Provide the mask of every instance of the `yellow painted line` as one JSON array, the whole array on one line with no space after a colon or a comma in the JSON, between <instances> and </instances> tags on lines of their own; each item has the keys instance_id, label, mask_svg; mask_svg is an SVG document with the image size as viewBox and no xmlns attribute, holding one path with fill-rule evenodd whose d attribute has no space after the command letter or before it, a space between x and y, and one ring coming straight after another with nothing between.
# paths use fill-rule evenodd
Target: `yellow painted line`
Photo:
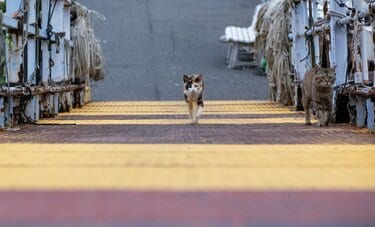
<instances>
[{"instance_id":1,"label":"yellow painted line","mask_svg":"<svg viewBox=\"0 0 375 227\"><path fill-rule=\"evenodd\" d=\"M44 125L52 124L69 125L128 125L183 125L190 124L190 121L187 119L140 119L118 120L102 120L98 119L92 120L76 120L54 119L43 119L39 121L38 120L37 124ZM304 123L304 119L301 117L299 118L239 118L201 119L198 123L202 125L206 124L213 125L211 124L231 125L262 124L291 124L295 123L300 124Z\"/></svg>"},{"instance_id":2,"label":"yellow painted line","mask_svg":"<svg viewBox=\"0 0 375 227\"><path fill-rule=\"evenodd\" d=\"M270 145L226 145L154 144L147 145L137 144L0 144L0 190L55 190L63 189L80 190L230 190L375 190L375 145Z\"/></svg>"}]
</instances>

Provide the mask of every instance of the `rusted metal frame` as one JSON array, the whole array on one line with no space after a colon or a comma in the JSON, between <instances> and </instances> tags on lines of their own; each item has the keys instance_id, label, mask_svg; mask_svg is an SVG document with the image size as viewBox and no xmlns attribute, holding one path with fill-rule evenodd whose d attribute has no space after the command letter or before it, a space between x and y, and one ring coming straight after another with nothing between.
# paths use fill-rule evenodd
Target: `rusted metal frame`
<instances>
[{"instance_id":1,"label":"rusted metal frame","mask_svg":"<svg viewBox=\"0 0 375 227\"><path fill-rule=\"evenodd\" d=\"M68 91L74 91L84 89L84 85L64 85L60 86L45 86L17 87L13 87L7 88L9 87L4 87L0 88L0 96L8 96L33 95L37 95L49 93L63 92Z\"/></svg>"},{"instance_id":2,"label":"rusted metal frame","mask_svg":"<svg viewBox=\"0 0 375 227\"><path fill-rule=\"evenodd\" d=\"M345 88L343 94L347 95L351 95L360 96L366 98L370 98L375 99L375 87L361 87L353 86L349 86Z\"/></svg>"},{"instance_id":3,"label":"rusted metal frame","mask_svg":"<svg viewBox=\"0 0 375 227\"><path fill-rule=\"evenodd\" d=\"M0 12L0 14L3 14L3 26L11 31L13 30L15 31L19 31L23 29L18 26L20 25L18 20L13 18L6 14L4 14ZM38 32L36 28L34 25L29 25L28 30L29 31L27 31L30 36L35 36L33 37L38 38L47 39L47 33L45 30L41 29L40 28ZM54 39L56 38L54 37L53 37Z\"/></svg>"}]
</instances>

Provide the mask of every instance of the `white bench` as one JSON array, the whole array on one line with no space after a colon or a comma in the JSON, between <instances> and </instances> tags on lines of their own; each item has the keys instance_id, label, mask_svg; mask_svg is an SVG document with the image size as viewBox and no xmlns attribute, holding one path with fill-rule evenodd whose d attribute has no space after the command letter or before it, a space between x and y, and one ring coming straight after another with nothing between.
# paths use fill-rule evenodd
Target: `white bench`
<instances>
[{"instance_id":1,"label":"white bench","mask_svg":"<svg viewBox=\"0 0 375 227\"><path fill-rule=\"evenodd\" d=\"M220 41L228 43L228 51L226 56L229 68L243 67L248 66L257 66L256 51L254 47L255 42L256 38L256 34L257 34L255 30L256 22L259 11L262 6L260 3L256 7L251 26L247 27L243 27L229 26L225 28L225 36L220 37ZM240 59L242 55L245 60Z\"/></svg>"}]
</instances>

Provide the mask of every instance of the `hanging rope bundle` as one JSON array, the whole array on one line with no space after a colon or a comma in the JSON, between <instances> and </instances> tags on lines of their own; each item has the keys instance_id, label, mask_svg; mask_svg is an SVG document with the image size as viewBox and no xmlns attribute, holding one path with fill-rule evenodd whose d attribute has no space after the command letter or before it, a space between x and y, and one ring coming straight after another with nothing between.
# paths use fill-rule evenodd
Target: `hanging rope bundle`
<instances>
[{"instance_id":1,"label":"hanging rope bundle","mask_svg":"<svg viewBox=\"0 0 375 227\"><path fill-rule=\"evenodd\" d=\"M266 3L261 10L259 14L257 26L256 28L258 33L257 41L257 46L264 55L268 66L267 73L270 89L270 98L275 101L281 102L286 105L291 105L293 98L292 80L290 70L290 56L289 49L290 49L288 37L291 22L290 21L291 15L290 10L293 4L293 0L273 0Z\"/></svg>"},{"instance_id":2,"label":"hanging rope bundle","mask_svg":"<svg viewBox=\"0 0 375 227\"><path fill-rule=\"evenodd\" d=\"M74 47L72 57L73 70L72 74L74 79L84 79L85 75L89 75L89 66L90 68L89 59L89 53L88 30L87 13L87 9L78 5L74 5L71 10L72 10L72 15L74 15L75 19L72 24L71 33Z\"/></svg>"},{"instance_id":3,"label":"hanging rope bundle","mask_svg":"<svg viewBox=\"0 0 375 227\"><path fill-rule=\"evenodd\" d=\"M351 52L352 58L354 62L355 72L360 72L361 70L362 61L359 49L361 42L360 37L361 39L360 33L361 35L361 27L359 22L358 21L358 14L356 14L354 22L354 25L352 43L353 47L351 48Z\"/></svg>"},{"instance_id":4,"label":"hanging rope bundle","mask_svg":"<svg viewBox=\"0 0 375 227\"><path fill-rule=\"evenodd\" d=\"M5 37L4 33L2 29L3 25L3 15L0 11L0 29L1 27L0 36L0 83L5 82L5 76L6 70L5 72L6 66L6 61L5 46L6 40L5 42Z\"/></svg>"},{"instance_id":5,"label":"hanging rope bundle","mask_svg":"<svg viewBox=\"0 0 375 227\"><path fill-rule=\"evenodd\" d=\"M72 36L74 47L72 56L73 68L73 73L72 71L73 78L76 78L82 80L87 76L96 81L104 79L104 63L103 54L101 46L101 41L96 38L95 36L93 27L90 21L90 15L92 14L97 16L101 20L105 20L105 17L99 13L95 11L91 11L84 7L78 4L77 4L72 7L72 15L74 19L72 25Z\"/></svg>"},{"instance_id":6,"label":"hanging rope bundle","mask_svg":"<svg viewBox=\"0 0 375 227\"><path fill-rule=\"evenodd\" d=\"M90 19L90 36L89 38L91 47L90 56L90 75L92 79L96 81L104 79L104 68L103 57L103 53L101 45L101 40L97 39L94 34L93 26ZM96 16L99 20L105 21L105 18L103 15L96 11L92 10L90 10L88 14Z\"/></svg>"}]
</instances>

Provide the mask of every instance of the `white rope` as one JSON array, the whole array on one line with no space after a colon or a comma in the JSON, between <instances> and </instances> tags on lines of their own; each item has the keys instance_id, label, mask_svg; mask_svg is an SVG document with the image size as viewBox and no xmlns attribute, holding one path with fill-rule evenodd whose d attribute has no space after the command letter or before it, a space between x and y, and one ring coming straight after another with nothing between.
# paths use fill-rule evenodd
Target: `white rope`
<instances>
[{"instance_id":1,"label":"white rope","mask_svg":"<svg viewBox=\"0 0 375 227\"><path fill-rule=\"evenodd\" d=\"M290 10L294 2L290 0L275 0L268 2L264 5L259 14L260 15L258 19L257 30L259 34L257 38L257 46L265 49L265 53L264 53L269 71L267 73L270 87L270 98L273 100L284 103L286 105L291 105L293 101L293 96L292 81L290 77L290 64L289 41L288 36L290 25ZM264 43L260 45L259 43Z\"/></svg>"},{"instance_id":2,"label":"white rope","mask_svg":"<svg viewBox=\"0 0 375 227\"><path fill-rule=\"evenodd\" d=\"M89 10L89 14L92 15L96 16L98 20L103 21L107 20L106 19L106 17L104 15L97 11L93 10ZM95 27L96 25L97 24L93 25L91 22L91 21L90 19L90 23L92 27Z\"/></svg>"},{"instance_id":3,"label":"white rope","mask_svg":"<svg viewBox=\"0 0 375 227\"><path fill-rule=\"evenodd\" d=\"M77 4L71 9L75 11L77 17L72 27L72 36L74 45L73 58L73 70L72 74L74 78L77 78L82 80L85 76L89 75L91 79L95 80L95 81L104 79L104 59L102 50L101 45L101 41L95 37L93 26L90 19L90 15L94 15L101 21L105 20L105 16L96 11L92 10L87 10L87 8Z\"/></svg>"},{"instance_id":4,"label":"white rope","mask_svg":"<svg viewBox=\"0 0 375 227\"><path fill-rule=\"evenodd\" d=\"M352 57L354 61L355 67L355 71L357 72L361 72L361 68L362 62L361 56L359 52L358 47L360 47L361 42L360 40L361 26L359 22L358 21L358 14L356 14L354 21L353 37L353 41L352 46L353 44L352 53Z\"/></svg>"},{"instance_id":5,"label":"white rope","mask_svg":"<svg viewBox=\"0 0 375 227\"><path fill-rule=\"evenodd\" d=\"M84 79L83 77L89 74L89 53L88 30L88 24L86 21L85 8L77 5L71 9L76 11L77 17L72 27L73 50L73 60L74 66L72 74L74 79Z\"/></svg>"}]
</instances>

